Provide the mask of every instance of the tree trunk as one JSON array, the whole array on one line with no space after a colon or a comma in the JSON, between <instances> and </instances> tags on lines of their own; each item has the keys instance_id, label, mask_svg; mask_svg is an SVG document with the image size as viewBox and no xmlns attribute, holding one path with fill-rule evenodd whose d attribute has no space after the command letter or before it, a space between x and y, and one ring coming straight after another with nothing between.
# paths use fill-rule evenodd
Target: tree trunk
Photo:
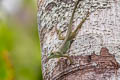
<instances>
[{"instance_id":1,"label":"tree trunk","mask_svg":"<svg viewBox=\"0 0 120 80\"><path fill-rule=\"evenodd\" d=\"M46 60L51 51L56 51L59 47L63 41L58 39L58 35L56 34L55 27L56 27L61 30L65 37L68 25L73 9L75 5L76 0L45 0L41 0L37 2L39 7L37 16L38 18L39 33L42 52L42 69L44 80L120 80L120 76L119 78L120 72L120 64L119 66L120 60L120 9L120 0L81 0L76 10L72 26L74 31L76 27L86 15L86 13L89 9L90 15L82 26L74 40L74 41L71 46L67 53L73 59L73 63L71 66L69 62L70 61L65 58L55 59L51 59L47 62Z\"/></svg>"}]
</instances>

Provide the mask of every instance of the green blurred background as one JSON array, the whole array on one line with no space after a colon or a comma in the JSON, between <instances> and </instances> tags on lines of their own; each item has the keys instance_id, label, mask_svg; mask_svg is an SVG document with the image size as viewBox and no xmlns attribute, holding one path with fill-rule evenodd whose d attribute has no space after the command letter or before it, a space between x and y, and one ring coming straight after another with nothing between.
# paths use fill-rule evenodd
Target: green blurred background
<instances>
[{"instance_id":1,"label":"green blurred background","mask_svg":"<svg viewBox=\"0 0 120 80\"><path fill-rule=\"evenodd\" d=\"M36 14L37 16L37 0L0 0L0 80L42 80L41 65L41 59L40 48L40 44L38 32L37 27L37 19Z\"/></svg>"}]
</instances>

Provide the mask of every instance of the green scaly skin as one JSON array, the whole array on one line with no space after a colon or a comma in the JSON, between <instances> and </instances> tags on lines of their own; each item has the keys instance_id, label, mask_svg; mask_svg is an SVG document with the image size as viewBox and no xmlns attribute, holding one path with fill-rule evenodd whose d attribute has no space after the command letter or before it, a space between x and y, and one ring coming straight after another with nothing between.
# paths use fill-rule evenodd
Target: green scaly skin
<instances>
[{"instance_id":1,"label":"green scaly skin","mask_svg":"<svg viewBox=\"0 0 120 80\"><path fill-rule=\"evenodd\" d=\"M58 51L52 52L50 54L47 59L48 62L49 59L56 58L65 57L70 60L71 65L72 63L72 59L68 56L66 52L68 51L73 41L73 40L76 36L78 31L82 26L85 21L89 15L89 12L88 12L86 17L83 19L82 20L75 30L76 31L72 32L72 23L75 11L77 7L77 5L78 5L80 0L78 0L75 5L71 18L68 26L68 30L66 36L66 37L61 36L61 31L60 31L56 29L58 36L59 34L59 39L62 40L64 40Z\"/></svg>"}]
</instances>

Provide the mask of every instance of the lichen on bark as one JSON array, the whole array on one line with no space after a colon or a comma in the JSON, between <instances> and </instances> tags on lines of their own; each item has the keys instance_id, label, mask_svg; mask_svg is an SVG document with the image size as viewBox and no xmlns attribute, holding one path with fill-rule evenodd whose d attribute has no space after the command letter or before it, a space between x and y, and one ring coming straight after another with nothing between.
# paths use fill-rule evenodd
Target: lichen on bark
<instances>
[{"instance_id":1,"label":"lichen on bark","mask_svg":"<svg viewBox=\"0 0 120 80\"><path fill-rule=\"evenodd\" d=\"M85 15L88 9L91 13L89 17L83 25L81 29L75 39L68 53L73 59L74 60L74 64L70 66L68 60L63 58L59 60L57 59L52 59L46 63L46 59L50 52L53 51L57 50L62 42L61 40L58 40L58 37L55 31L55 27L56 25L58 29L62 30L64 36L66 35L67 27L70 18L74 7L75 0L42 0L41 4L39 5L38 14L38 21L40 40L42 52L42 65L43 75L45 80L62 80L70 80L74 77L74 80L80 80L81 76L78 74L82 74L82 78L81 80L89 80L93 79L98 80L104 80L109 79L108 77L113 80L115 80L111 78L115 78L115 74L114 70L116 69L118 73L119 72L119 68L115 69L117 68L113 66L112 65L113 69L111 73L107 73L101 70L99 71L104 72L95 76L96 72L94 70L98 67L88 69L89 73L86 73L87 68L88 68L86 64L85 67L83 71L81 71L80 62L82 58L80 57L82 57L86 60L92 56L94 51L96 56L101 56L100 51L104 48L107 52L108 50L111 55L114 55L114 58L111 58L116 60L116 61L118 65L120 63L120 59L119 55L120 51L120 24L120 5L120 1L118 0L84 0L80 1L80 3L76 11L75 16L73 22L73 31ZM66 76L62 75L64 76L61 77L61 72L69 75ZM95 63L100 66L101 60L99 64L99 62ZM115 62L111 63L109 64L111 65L116 64ZM71 74L73 73L74 71L76 75ZM92 74L94 73L95 74L90 76L91 75L88 74ZM85 75L89 75L89 76L85 77ZM108 60L106 60L102 62L105 63L107 62L103 62ZM106 65L108 66L110 70L110 66ZM60 69L60 72L57 71ZM105 75L107 75L106 77L105 79ZM97 57L100 58L102 57Z\"/></svg>"}]
</instances>

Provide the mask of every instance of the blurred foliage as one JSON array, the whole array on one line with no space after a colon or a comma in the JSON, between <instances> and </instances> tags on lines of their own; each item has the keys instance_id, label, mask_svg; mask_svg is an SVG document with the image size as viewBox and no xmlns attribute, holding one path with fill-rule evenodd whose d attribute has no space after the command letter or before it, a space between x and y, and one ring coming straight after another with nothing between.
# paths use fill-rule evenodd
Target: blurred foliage
<instances>
[{"instance_id":1,"label":"blurred foliage","mask_svg":"<svg viewBox=\"0 0 120 80\"><path fill-rule=\"evenodd\" d=\"M0 80L42 80L41 63L40 46L38 33L37 26L37 21L36 17L37 13L36 14L37 10L36 3L38 1L30 0L24 0L24 2L22 6L22 8L20 8L19 12L13 15L6 14L6 19L0 19Z\"/></svg>"},{"instance_id":2,"label":"blurred foliage","mask_svg":"<svg viewBox=\"0 0 120 80\"><path fill-rule=\"evenodd\" d=\"M1 50L6 49L11 50L13 46L14 41L13 43L14 40L13 35L13 30L12 32L11 28L6 27L9 26L5 23L1 21L0 24L1 28L0 26L0 51L3 51Z\"/></svg>"},{"instance_id":3,"label":"blurred foliage","mask_svg":"<svg viewBox=\"0 0 120 80\"><path fill-rule=\"evenodd\" d=\"M4 23L5 22L0 21L0 80L13 80L13 75L14 77L12 65L9 60L8 55L8 51L12 50L14 42L13 43L14 39L12 30L6 27L8 25Z\"/></svg>"}]
</instances>

